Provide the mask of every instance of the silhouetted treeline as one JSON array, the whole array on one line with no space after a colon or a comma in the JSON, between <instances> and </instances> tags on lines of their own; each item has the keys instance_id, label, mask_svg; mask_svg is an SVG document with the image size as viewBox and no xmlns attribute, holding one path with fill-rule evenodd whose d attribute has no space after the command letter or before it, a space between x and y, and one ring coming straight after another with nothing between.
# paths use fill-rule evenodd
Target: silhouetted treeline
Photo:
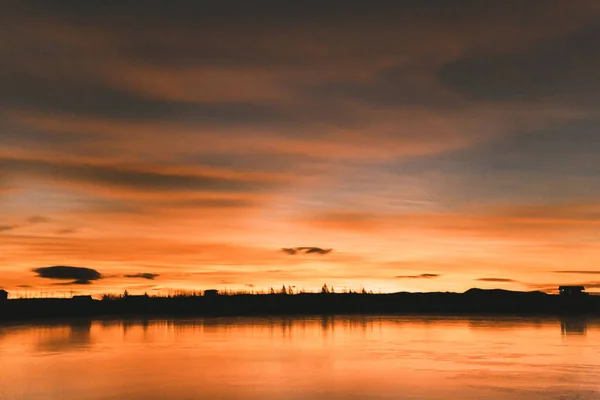
<instances>
[{"instance_id":1,"label":"silhouetted treeline","mask_svg":"<svg viewBox=\"0 0 600 400\"><path fill-rule=\"evenodd\" d=\"M133 296L107 296L100 300L92 300L90 296L73 299L14 299L0 303L0 320L18 320L49 317L56 318L115 316L135 316L158 317L181 316L234 316L259 315L362 314L453 314L457 315L470 314L551 315L600 314L600 296L589 296L567 297L536 292L515 292L500 290L488 290L472 289L464 293L402 293L382 294L350 293L252 294L202 296L198 295L167 297Z\"/></svg>"}]
</instances>

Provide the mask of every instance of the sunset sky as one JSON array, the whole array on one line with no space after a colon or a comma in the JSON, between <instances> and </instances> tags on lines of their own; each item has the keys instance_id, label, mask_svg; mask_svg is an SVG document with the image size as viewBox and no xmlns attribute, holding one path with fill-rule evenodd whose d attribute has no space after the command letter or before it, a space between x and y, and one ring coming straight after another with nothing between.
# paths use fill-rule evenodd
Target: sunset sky
<instances>
[{"instance_id":1,"label":"sunset sky","mask_svg":"<svg viewBox=\"0 0 600 400\"><path fill-rule=\"evenodd\" d=\"M4 0L0 14L0 285L12 294L47 292L103 293L107 292L164 293L170 289L267 289L285 284L312 291L325 283L337 290L348 288L381 291L463 291L472 287L551 291L559 284L585 284L590 291L600 290L600 0L547 0L245 1L82 1ZM73 266L90 270L50 270L50 266Z\"/></svg>"}]
</instances>

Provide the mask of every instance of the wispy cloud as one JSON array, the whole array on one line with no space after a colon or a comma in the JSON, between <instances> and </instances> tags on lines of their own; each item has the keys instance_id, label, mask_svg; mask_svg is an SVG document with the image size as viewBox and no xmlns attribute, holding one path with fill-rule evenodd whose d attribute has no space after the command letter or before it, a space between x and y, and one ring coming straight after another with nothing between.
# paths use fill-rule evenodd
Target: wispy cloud
<instances>
[{"instance_id":1,"label":"wispy cloud","mask_svg":"<svg viewBox=\"0 0 600 400\"><path fill-rule=\"evenodd\" d=\"M325 255L330 253L334 250L332 249L325 249L317 247L296 247L292 248L282 248L281 251L289 255L306 254L318 254Z\"/></svg>"},{"instance_id":2,"label":"wispy cloud","mask_svg":"<svg viewBox=\"0 0 600 400\"><path fill-rule=\"evenodd\" d=\"M126 278L137 278L142 279L153 280L161 275L157 274L158 273L136 273L134 274L127 274L123 276Z\"/></svg>"},{"instance_id":3,"label":"wispy cloud","mask_svg":"<svg viewBox=\"0 0 600 400\"><path fill-rule=\"evenodd\" d=\"M46 223L51 221L51 219L47 217L36 215L29 217L26 222L29 224L39 224Z\"/></svg>"},{"instance_id":4,"label":"wispy cloud","mask_svg":"<svg viewBox=\"0 0 600 400\"><path fill-rule=\"evenodd\" d=\"M425 274L413 275L405 275L395 276L396 279L432 279L437 278L442 276L441 274L423 273Z\"/></svg>"},{"instance_id":5,"label":"wispy cloud","mask_svg":"<svg viewBox=\"0 0 600 400\"><path fill-rule=\"evenodd\" d=\"M515 282L519 282L517 281L512 279L506 278L478 278L477 281L488 282L508 283Z\"/></svg>"},{"instance_id":6,"label":"wispy cloud","mask_svg":"<svg viewBox=\"0 0 600 400\"><path fill-rule=\"evenodd\" d=\"M574 274L593 275L600 275L600 271L593 271L589 270L585 271L579 270L561 270L557 271L553 271L553 273L564 274Z\"/></svg>"}]
</instances>

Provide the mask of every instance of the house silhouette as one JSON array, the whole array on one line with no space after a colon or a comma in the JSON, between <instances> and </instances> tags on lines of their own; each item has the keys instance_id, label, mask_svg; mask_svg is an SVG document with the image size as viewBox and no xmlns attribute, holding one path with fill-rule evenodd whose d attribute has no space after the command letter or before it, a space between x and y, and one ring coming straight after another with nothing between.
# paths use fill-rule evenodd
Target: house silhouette
<instances>
[{"instance_id":1,"label":"house silhouette","mask_svg":"<svg viewBox=\"0 0 600 400\"><path fill-rule=\"evenodd\" d=\"M584 286L559 286L559 294L562 296L569 297L582 296L586 295Z\"/></svg>"}]
</instances>

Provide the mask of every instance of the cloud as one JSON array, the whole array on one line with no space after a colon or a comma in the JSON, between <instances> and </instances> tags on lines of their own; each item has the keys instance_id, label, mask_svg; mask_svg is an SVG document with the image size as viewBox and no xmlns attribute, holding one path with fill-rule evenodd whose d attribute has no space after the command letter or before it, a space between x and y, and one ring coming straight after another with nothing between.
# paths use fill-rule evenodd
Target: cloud
<instances>
[{"instance_id":1,"label":"cloud","mask_svg":"<svg viewBox=\"0 0 600 400\"><path fill-rule=\"evenodd\" d=\"M73 234L77 232L77 229L71 228L64 228L66 229L61 229L55 232L59 235L66 235Z\"/></svg>"},{"instance_id":2,"label":"cloud","mask_svg":"<svg viewBox=\"0 0 600 400\"><path fill-rule=\"evenodd\" d=\"M600 271L591 271L573 270L561 270L557 271L553 271L553 273L564 274L585 274L596 275L600 275Z\"/></svg>"},{"instance_id":3,"label":"cloud","mask_svg":"<svg viewBox=\"0 0 600 400\"><path fill-rule=\"evenodd\" d=\"M526 202L522 200L502 198L505 194L496 193L498 187L502 186L502 182L490 186L491 193L482 193L477 196L479 204L471 204L469 198L457 198L454 193L440 193L439 197L445 196L446 207L451 208L451 212L426 204L402 208L390 211L345 213L323 211L319 213L311 213L304 217L298 218L298 222L314 228L336 231L345 231L366 234L374 232L378 234L429 234L441 237L448 235L465 240L486 240L491 239L508 240L546 241L570 237L575 231L582 236L592 237L596 234L598 207L592 199L569 203L556 204L555 202ZM484 189L485 184L480 184L469 193ZM549 191L556 191L560 189L548 186ZM530 190L527 194L532 195L534 190ZM553 195L548 193L547 198Z\"/></svg>"},{"instance_id":4,"label":"cloud","mask_svg":"<svg viewBox=\"0 0 600 400\"><path fill-rule=\"evenodd\" d=\"M443 276L440 274L423 273L425 274L415 275L411 275L395 276L395 278L400 279L430 279L437 278Z\"/></svg>"},{"instance_id":5,"label":"cloud","mask_svg":"<svg viewBox=\"0 0 600 400\"><path fill-rule=\"evenodd\" d=\"M27 221L28 224L37 224L46 223L50 221L50 219L46 217L42 216L38 216L36 215L28 218Z\"/></svg>"},{"instance_id":6,"label":"cloud","mask_svg":"<svg viewBox=\"0 0 600 400\"><path fill-rule=\"evenodd\" d=\"M504 278L478 278L477 281L488 282L499 282L497 283L506 282L519 282L517 281L512 279Z\"/></svg>"},{"instance_id":7,"label":"cloud","mask_svg":"<svg viewBox=\"0 0 600 400\"><path fill-rule=\"evenodd\" d=\"M92 282L103 278L101 274L97 270L88 268L68 266L53 266L47 267L38 268L33 270L39 277L47 279L60 280L73 280L72 282L60 283L60 285L68 285L72 284L77 285L87 285L92 283Z\"/></svg>"},{"instance_id":8,"label":"cloud","mask_svg":"<svg viewBox=\"0 0 600 400\"><path fill-rule=\"evenodd\" d=\"M48 218L40 216L34 216L27 218L25 222L23 224L17 225L0 225L0 232L5 232L14 230L18 228L25 227L29 225L34 225L44 223L46 223L50 221Z\"/></svg>"},{"instance_id":9,"label":"cloud","mask_svg":"<svg viewBox=\"0 0 600 400\"><path fill-rule=\"evenodd\" d=\"M240 192L257 191L274 187L275 182L263 180L263 181L233 177L201 172L195 173L186 172L178 173L171 173L158 170L129 168L115 165L95 165L83 163L70 163L52 162L44 160L0 158L0 167L11 171L15 176L36 177L45 177L54 181L67 183L72 181L106 187L116 187L129 190L148 191L171 191Z\"/></svg>"},{"instance_id":10,"label":"cloud","mask_svg":"<svg viewBox=\"0 0 600 400\"><path fill-rule=\"evenodd\" d=\"M282 248L281 251L289 255L304 254L318 254L325 255L330 253L334 250L332 249L324 249L317 247L296 247L292 248Z\"/></svg>"},{"instance_id":11,"label":"cloud","mask_svg":"<svg viewBox=\"0 0 600 400\"><path fill-rule=\"evenodd\" d=\"M138 278L142 279L153 280L161 275L154 273L137 273L135 274L128 274L124 275L124 277L129 278Z\"/></svg>"},{"instance_id":12,"label":"cloud","mask_svg":"<svg viewBox=\"0 0 600 400\"><path fill-rule=\"evenodd\" d=\"M539 44L527 52L491 55L468 56L447 64L440 71L440 79L449 87L472 99L492 101L528 101L546 99L588 102L598 102L593 98L600 88L595 72L600 68L600 30L596 24L596 28L584 27L573 34L557 39L550 39Z\"/></svg>"}]
</instances>

